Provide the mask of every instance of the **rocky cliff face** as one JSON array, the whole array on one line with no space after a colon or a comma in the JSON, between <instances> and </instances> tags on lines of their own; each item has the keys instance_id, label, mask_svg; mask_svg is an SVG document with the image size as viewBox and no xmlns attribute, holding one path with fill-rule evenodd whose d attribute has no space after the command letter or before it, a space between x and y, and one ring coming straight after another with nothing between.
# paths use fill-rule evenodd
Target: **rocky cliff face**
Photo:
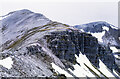
<instances>
[{"instance_id":1,"label":"rocky cliff face","mask_svg":"<svg viewBox=\"0 0 120 79\"><path fill-rule=\"evenodd\" d=\"M48 43L47 45L57 57L64 60L64 59L72 63L77 63L75 56L75 53L78 57L79 55L79 53L85 54L88 59L89 59L92 64L99 68L99 59L103 61L106 66L111 70L115 69L117 65L115 63L115 59L112 53L112 49L111 51L110 48L99 44L97 40L98 39L94 37L90 34L85 33L74 30L66 30L68 31L53 32L49 35L47 35L46 34L45 39L47 39L47 43Z\"/></svg>"},{"instance_id":2,"label":"rocky cliff face","mask_svg":"<svg viewBox=\"0 0 120 79\"><path fill-rule=\"evenodd\" d=\"M99 43L101 43L105 45L107 47L114 48L112 49L111 49L113 54L115 55L116 62L119 66L120 63L119 62L120 57L119 56L120 52L119 54L120 44L120 39L119 41L120 34L119 36L120 29L117 27L113 25L106 22L100 21L96 22L94 22L86 24L79 25L73 26L76 28L84 31L85 32L90 33L98 39Z\"/></svg>"},{"instance_id":3,"label":"rocky cliff face","mask_svg":"<svg viewBox=\"0 0 120 79\"><path fill-rule=\"evenodd\" d=\"M74 29L73 27L68 25L56 22L54 22L45 17L44 15L32 12L28 10L22 10L18 11L15 11L8 14L9 16L1 20L2 24L1 26L2 34L2 39L1 48L0 57L1 61L5 60L8 56L9 57L13 60L12 66L10 69L6 68L0 61L0 76L3 77L56 77L54 78L62 77L66 77L64 76L77 78L80 77L103 77L107 78L110 77L114 77L119 78L119 68L115 61L115 59L112 51L108 45L105 45L98 42L97 38L93 36L89 33L83 32L79 30ZM105 73L109 73L109 75L107 74Z\"/></svg>"}]
</instances>

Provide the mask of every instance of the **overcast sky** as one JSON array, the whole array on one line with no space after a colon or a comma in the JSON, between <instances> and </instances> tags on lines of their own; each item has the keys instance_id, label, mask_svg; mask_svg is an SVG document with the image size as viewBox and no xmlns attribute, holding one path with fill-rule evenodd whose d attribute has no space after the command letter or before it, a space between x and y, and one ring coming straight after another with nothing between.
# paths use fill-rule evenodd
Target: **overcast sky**
<instances>
[{"instance_id":1,"label":"overcast sky","mask_svg":"<svg viewBox=\"0 0 120 79\"><path fill-rule=\"evenodd\" d=\"M97 21L105 21L110 23L116 26L118 26L118 0L0 0L0 7L3 7L1 8L0 9L0 16L4 15L12 11L24 9L28 9L34 12L41 13L43 14L50 19L54 21L56 21L64 23L71 25L85 24L86 23Z\"/></svg>"}]
</instances>

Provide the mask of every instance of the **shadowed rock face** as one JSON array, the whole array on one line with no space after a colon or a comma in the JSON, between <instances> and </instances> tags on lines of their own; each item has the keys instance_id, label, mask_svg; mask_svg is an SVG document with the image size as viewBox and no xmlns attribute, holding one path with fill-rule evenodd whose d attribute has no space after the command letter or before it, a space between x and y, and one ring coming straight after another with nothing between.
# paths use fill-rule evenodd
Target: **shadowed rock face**
<instances>
[{"instance_id":1,"label":"shadowed rock face","mask_svg":"<svg viewBox=\"0 0 120 79\"><path fill-rule=\"evenodd\" d=\"M77 63L76 62L75 54L79 56L79 53L85 54L88 59L89 59L91 63L97 67L99 67L99 59L104 62L107 67L111 70L117 68L115 63L115 59L112 53L112 52L109 47L105 47L99 44L98 43L97 38L94 37L90 34L84 33L78 32L80 31L70 30L66 30L68 31L52 32L51 34L47 35L44 37L47 41L48 45L47 43L48 46L58 58L63 59L64 59L73 63Z\"/></svg>"},{"instance_id":2,"label":"shadowed rock face","mask_svg":"<svg viewBox=\"0 0 120 79\"><path fill-rule=\"evenodd\" d=\"M99 45L98 48L98 53L99 51L98 55L100 60L104 62L103 63L112 71L113 69L117 70L118 68L115 62L115 59L113 55L112 50L109 49L111 48Z\"/></svg>"}]
</instances>

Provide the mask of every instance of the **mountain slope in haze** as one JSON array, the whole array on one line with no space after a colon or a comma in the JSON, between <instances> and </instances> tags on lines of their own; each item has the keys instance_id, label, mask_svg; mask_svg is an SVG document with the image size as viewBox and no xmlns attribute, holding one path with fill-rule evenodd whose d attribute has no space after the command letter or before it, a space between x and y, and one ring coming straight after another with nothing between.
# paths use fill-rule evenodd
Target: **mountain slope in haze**
<instances>
[{"instance_id":1,"label":"mountain slope in haze","mask_svg":"<svg viewBox=\"0 0 120 79\"><path fill-rule=\"evenodd\" d=\"M76 78L81 77L103 77L107 78L110 77L114 77L119 78L119 74L120 70L119 67L115 61L115 59L112 51L108 45L107 46L103 44L98 42L97 38L93 36L89 33L83 32L81 30L77 30L75 29L71 26L57 22L54 22L50 20L43 15L38 13L35 13L25 9L21 10L17 11L11 12L7 15L3 16L6 18L4 18L0 21L1 25L1 28L2 42L0 45L1 50L0 55L0 60L1 58L0 65L0 76L3 77L53 77L57 78L64 77L72 77ZM6 58L10 58L12 60L11 67L12 68L7 68L2 62L6 62Z\"/></svg>"}]
</instances>

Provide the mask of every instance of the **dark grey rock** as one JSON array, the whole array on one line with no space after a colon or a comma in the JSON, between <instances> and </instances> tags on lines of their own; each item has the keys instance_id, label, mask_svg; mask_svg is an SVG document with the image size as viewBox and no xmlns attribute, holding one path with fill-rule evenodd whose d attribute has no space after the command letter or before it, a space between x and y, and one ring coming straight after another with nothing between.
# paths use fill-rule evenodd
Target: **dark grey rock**
<instances>
[{"instance_id":1,"label":"dark grey rock","mask_svg":"<svg viewBox=\"0 0 120 79\"><path fill-rule=\"evenodd\" d=\"M115 59L112 53L112 52L108 46L108 48L106 47L101 46L103 45L98 44L97 38L96 38L91 35L86 33L82 33L78 31L74 30L69 31L68 29L67 31L57 32L53 32L49 35L46 35L44 38L47 40L48 46L58 58L67 60L68 61L72 63L77 63L76 61L75 54L79 56L79 54L80 52L86 55L86 56L90 61L91 63L97 67L99 67L99 59L111 70L116 69L117 67L115 61Z\"/></svg>"}]
</instances>

